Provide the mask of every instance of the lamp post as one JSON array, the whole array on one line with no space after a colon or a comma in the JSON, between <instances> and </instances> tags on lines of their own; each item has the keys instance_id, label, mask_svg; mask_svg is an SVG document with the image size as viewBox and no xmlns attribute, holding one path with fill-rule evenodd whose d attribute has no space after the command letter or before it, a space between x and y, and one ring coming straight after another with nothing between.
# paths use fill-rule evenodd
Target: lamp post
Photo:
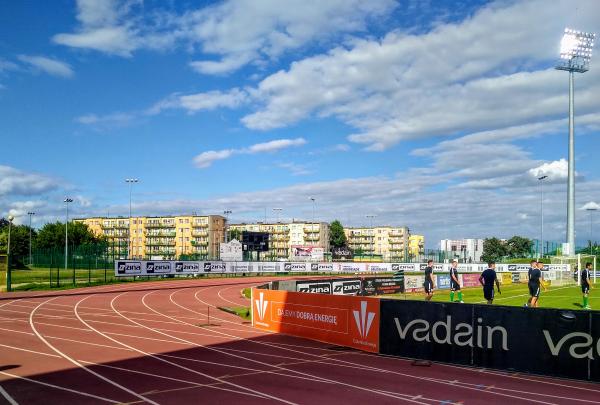
<instances>
[{"instance_id":1,"label":"lamp post","mask_svg":"<svg viewBox=\"0 0 600 405\"><path fill-rule=\"evenodd\" d=\"M574 135L574 72L583 73L589 70L589 64L594 44L595 34L578 31L566 28L561 42L560 57L562 60L556 67L557 70L561 70L569 72L569 121L568 179L567 208L567 233L566 237L567 241L568 249L567 255L573 255L575 251L575 176Z\"/></svg>"},{"instance_id":2,"label":"lamp post","mask_svg":"<svg viewBox=\"0 0 600 405\"><path fill-rule=\"evenodd\" d=\"M373 226L373 218L377 216L372 214L370 215L365 215L367 216L365 217L370 219L370 226L372 235L371 240L371 257L373 257L374 253L374 240L375 236Z\"/></svg>"},{"instance_id":3,"label":"lamp post","mask_svg":"<svg viewBox=\"0 0 600 405\"><path fill-rule=\"evenodd\" d=\"M592 248L593 228L593 212L598 210L599 209L594 206L589 206L589 207L585 209L589 212L590 216L590 255L594 254L593 253Z\"/></svg>"},{"instance_id":4,"label":"lamp post","mask_svg":"<svg viewBox=\"0 0 600 405\"><path fill-rule=\"evenodd\" d=\"M12 291L11 284L11 233L12 221L14 220L14 216L10 215L8 217L9 225L8 230L7 253L7 290L8 292Z\"/></svg>"},{"instance_id":5,"label":"lamp post","mask_svg":"<svg viewBox=\"0 0 600 405\"><path fill-rule=\"evenodd\" d=\"M310 197L311 202L312 200L313 210L312 221L311 228L313 235L314 233L315 215L315 201L316 201L314 197ZM311 237L314 238L314 235Z\"/></svg>"},{"instance_id":6,"label":"lamp post","mask_svg":"<svg viewBox=\"0 0 600 405\"><path fill-rule=\"evenodd\" d=\"M541 230L539 247L538 248L538 259L543 258L544 254L543 243L544 239L543 235L544 223L543 198L543 180L545 180L548 176L546 175L542 175L544 176L538 177L538 181L540 182L540 199L541 219L540 230Z\"/></svg>"},{"instance_id":7,"label":"lamp post","mask_svg":"<svg viewBox=\"0 0 600 405\"><path fill-rule=\"evenodd\" d=\"M228 243L228 218L229 214L233 214L231 210L227 210L223 211L224 214L226 219L225 220L225 243Z\"/></svg>"},{"instance_id":8,"label":"lamp post","mask_svg":"<svg viewBox=\"0 0 600 405\"><path fill-rule=\"evenodd\" d=\"M32 216L35 215L35 212L27 212L27 213L29 217L29 265L33 264L32 263Z\"/></svg>"},{"instance_id":9,"label":"lamp post","mask_svg":"<svg viewBox=\"0 0 600 405\"><path fill-rule=\"evenodd\" d=\"M70 198L68 197L64 199L64 202L66 207L66 211L65 232L65 271L67 270L68 266L68 231L69 209L69 203L73 202L74 201ZM60 283L60 279L58 279L58 283Z\"/></svg>"},{"instance_id":10,"label":"lamp post","mask_svg":"<svg viewBox=\"0 0 600 405\"><path fill-rule=\"evenodd\" d=\"M282 208L273 208L273 212L274 210L277 214L276 213L277 223L279 223L279 217L280 213L282 210Z\"/></svg>"},{"instance_id":11,"label":"lamp post","mask_svg":"<svg viewBox=\"0 0 600 405\"><path fill-rule=\"evenodd\" d=\"M131 229L132 225L131 221L132 215L132 187L134 183L138 183L140 181L136 178L129 178L124 180L126 181L124 182L128 183L129 187L129 214L128 231L127 233L128 237L127 258L131 260Z\"/></svg>"}]
</instances>

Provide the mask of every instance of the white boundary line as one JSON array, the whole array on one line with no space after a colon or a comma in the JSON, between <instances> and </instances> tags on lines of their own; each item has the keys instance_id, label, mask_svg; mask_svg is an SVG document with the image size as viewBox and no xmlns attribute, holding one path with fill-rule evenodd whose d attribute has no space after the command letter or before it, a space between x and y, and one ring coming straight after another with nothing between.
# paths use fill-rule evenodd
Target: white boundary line
<instances>
[{"instance_id":1,"label":"white boundary line","mask_svg":"<svg viewBox=\"0 0 600 405\"><path fill-rule=\"evenodd\" d=\"M10 405L18 405L18 402L8 394L8 393L1 385L0 388L0 394L7 400Z\"/></svg>"}]
</instances>

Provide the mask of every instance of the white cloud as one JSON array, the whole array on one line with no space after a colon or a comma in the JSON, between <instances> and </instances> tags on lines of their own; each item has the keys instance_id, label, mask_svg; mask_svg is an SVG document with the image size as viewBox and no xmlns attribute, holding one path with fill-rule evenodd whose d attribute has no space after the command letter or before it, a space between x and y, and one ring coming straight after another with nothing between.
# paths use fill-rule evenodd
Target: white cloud
<instances>
[{"instance_id":1,"label":"white cloud","mask_svg":"<svg viewBox=\"0 0 600 405\"><path fill-rule=\"evenodd\" d=\"M152 115L157 114L166 109L184 109L191 113L212 110L219 108L235 108L247 102L248 96L246 92L237 88L233 88L226 92L216 91L203 92L185 95L174 94L160 101L147 110L146 113Z\"/></svg>"},{"instance_id":2,"label":"white cloud","mask_svg":"<svg viewBox=\"0 0 600 405\"><path fill-rule=\"evenodd\" d=\"M17 70L18 66L14 63L10 61L0 58L0 74L10 71Z\"/></svg>"},{"instance_id":3,"label":"white cloud","mask_svg":"<svg viewBox=\"0 0 600 405\"><path fill-rule=\"evenodd\" d=\"M555 1L550 5L542 0L524 2L498 2L481 8L474 16L459 23L443 24L424 34L388 33L382 40L367 39L354 41L350 46L335 48L326 54L314 56L292 63L289 69L275 73L262 80L252 93L262 106L241 120L251 129L268 130L289 125L311 116L336 118L358 130L348 138L353 142L364 144L371 150L385 149L403 140L435 136L443 136L525 125L533 125L564 118L567 94L565 90L566 76L552 67L557 58L557 47L565 22L576 22L582 29L599 31L600 23L593 16L600 14L600 2L580 1L576 12L569 1ZM596 93L600 92L600 71L596 69L578 77L578 111L582 114L597 113L599 109Z\"/></svg>"},{"instance_id":4,"label":"white cloud","mask_svg":"<svg viewBox=\"0 0 600 405\"><path fill-rule=\"evenodd\" d=\"M581 210L600 210L600 204L597 203L593 201L589 201L581 207Z\"/></svg>"},{"instance_id":5,"label":"white cloud","mask_svg":"<svg viewBox=\"0 0 600 405\"><path fill-rule=\"evenodd\" d=\"M58 188L62 183L58 180L46 175L34 173L30 173L19 170L9 166L0 165L0 197L11 195L35 195L44 193Z\"/></svg>"},{"instance_id":6,"label":"white cloud","mask_svg":"<svg viewBox=\"0 0 600 405\"><path fill-rule=\"evenodd\" d=\"M230 0L179 14L160 8L147 12L141 1L113 0L100 2L91 0L77 0L77 17L79 24L74 33L61 33L53 37L54 42L71 47L94 50L110 54L128 57L137 49L171 49L179 43L192 50L200 48L207 57L189 63L193 69L206 74L220 74L233 71L248 63L263 64L291 50L299 49L309 43L322 42L342 34L365 30L367 20L383 17L396 6L394 0L374 0L367 2L359 0L329 0L324 2L313 0L291 0L284 2L275 0L235 1Z\"/></svg>"},{"instance_id":7,"label":"white cloud","mask_svg":"<svg viewBox=\"0 0 600 405\"><path fill-rule=\"evenodd\" d=\"M238 149L228 149L216 151L207 151L200 154L193 159L197 168L206 168L211 166L215 161L229 158L235 154L246 154L269 153L292 147L302 146L302 145L306 144L306 140L302 138L298 138L294 139L282 139L251 145L250 147Z\"/></svg>"},{"instance_id":8,"label":"white cloud","mask_svg":"<svg viewBox=\"0 0 600 405\"><path fill-rule=\"evenodd\" d=\"M277 166L283 169L287 170L294 176L301 176L310 174L313 172L305 165L303 165L290 162L284 162L286 163L281 163L277 164Z\"/></svg>"},{"instance_id":9,"label":"white cloud","mask_svg":"<svg viewBox=\"0 0 600 405\"><path fill-rule=\"evenodd\" d=\"M530 169L529 173L532 177L537 178L544 176L548 176L548 180L551 181L562 180L567 179L568 175L568 161L565 159L559 159L561 160L545 163L537 167Z\"/></svg>"},{"instance_id":10,"label":"white cloud","mask_svg":"<svg viewBox=\"0 0 600 405\"><path fill-rule=\"evenodd\" d=\"M40 70L48 74L65 78L69 78L75 75L70 65L64 62L55 59L42 56L23 55L19 55L18 59L23 62L35 69Z\"/></svg>"},{"instance_id":11,"label":"white cloud","mask_svg":"<svg viewBox=\"0 0 600 405\"><path fill-rule=\"evenodd\" d=\"M75 118L75 121L81 124L86 125L92 126L98 129L104 129L118 127L124 127L130 125L138 116L134 113L128 113L118 112L105 115L88 114Z\"/></svg>"}]
</instances>

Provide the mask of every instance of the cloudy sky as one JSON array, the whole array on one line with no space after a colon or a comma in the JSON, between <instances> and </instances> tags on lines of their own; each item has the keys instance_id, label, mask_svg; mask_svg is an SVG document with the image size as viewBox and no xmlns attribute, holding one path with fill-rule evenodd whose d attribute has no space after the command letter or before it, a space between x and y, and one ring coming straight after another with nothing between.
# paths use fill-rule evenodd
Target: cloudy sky
<instances>
[{"instance_id":1,"label":"cloudy sky","mask_svg":"<svg viewBox=\"0 0 600 405\"><path fill-rule=\"evenodd\" d=\"M64 218L64 196L75 199L69 210L76 216L127 215L129 191L124 178L140 178L133 190L133 214L217 214L230 209L232 221L274 220L274 208L282 208L280 219L312 219L314 196L316 220L337 219L350 226L368 225L368 214L376 225L407 225L413 233L425 234L427 248L437 247L440 238L540 236L540 175L547 175L544 186L545 238L560 241L565 239L568 75L554 69L564 27L600 33L600 2L594 0L536 1L315 0L191 1L123 0L0 1L0 216L14 215L18 223L27 223L27 211L35 211L34 226ZM600 201L600 63L593 64L589 72L576 76L577 241L582 244L589 238L590 224L584 205Z\"/></svg>"}]
</instances>

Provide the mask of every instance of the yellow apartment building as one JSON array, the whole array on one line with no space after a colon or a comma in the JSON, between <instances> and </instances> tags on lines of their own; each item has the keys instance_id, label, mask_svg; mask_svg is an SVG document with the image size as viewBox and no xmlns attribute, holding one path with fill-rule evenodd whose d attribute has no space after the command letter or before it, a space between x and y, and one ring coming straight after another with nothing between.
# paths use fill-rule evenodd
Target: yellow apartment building
<instances>
[{"instance_id":1,"label":"yellow apartment building","mask_svg":"<svg viewBox=\"0 0 600 405\"><path fill-rule=\"evenodd\" d=\"M228 226L229 231L234 231L265 232L269 234L269 251L266 256L272 260L283 259L291 259L293 254L292 251L292 246L310 246L323 248L325 253L329 251L329 224L325 222L292 222L290 223L266 223L244 224L232 224Z\"/></svg>"},{"instance_id":2,"label":"yellow apartment building","mask_svg":"<svg viewBox=\"0 0 600 405\"><path fill-rule=\"evenodd\" d=\"M409 242L409 229L406 227L398 227L385 226L381 227L343 228L348 242L348 246L355 251L362 251L363 255L381 255L384 260L404 260L408 252Z\"/></svg>"},{"instance_id":3,"label":"yellow apartment building","mask_svg":"<svg viewBox=\"0 0 600 405\"><path fill-rule=\"evenodd\" d=\"M122 257L129 257L139 259L175 259L181 256L191 256L203 259L217 259L219 255L219 244L224 241L225 231L225 218L219 215L199 216L192 215L190 216L132 217L130 222L129 218L117 218L99 217L79 219L73 221L85 223L94 234L105 237L108 241L110 251L115 253ZM128 255L129 244L132 252Z\"/></svg>"},{"instance_id":4,"label":"yellow apartment building","mask_svg":"<svg viewBox=\"0 0 600 405\"><path fill-rule=\"evenodd\" d=\"M425 239L424 235L410 235L409 238L409 254L413 257L418 257L424 254L424 249Z\"/></svg>"}]
</instances>

